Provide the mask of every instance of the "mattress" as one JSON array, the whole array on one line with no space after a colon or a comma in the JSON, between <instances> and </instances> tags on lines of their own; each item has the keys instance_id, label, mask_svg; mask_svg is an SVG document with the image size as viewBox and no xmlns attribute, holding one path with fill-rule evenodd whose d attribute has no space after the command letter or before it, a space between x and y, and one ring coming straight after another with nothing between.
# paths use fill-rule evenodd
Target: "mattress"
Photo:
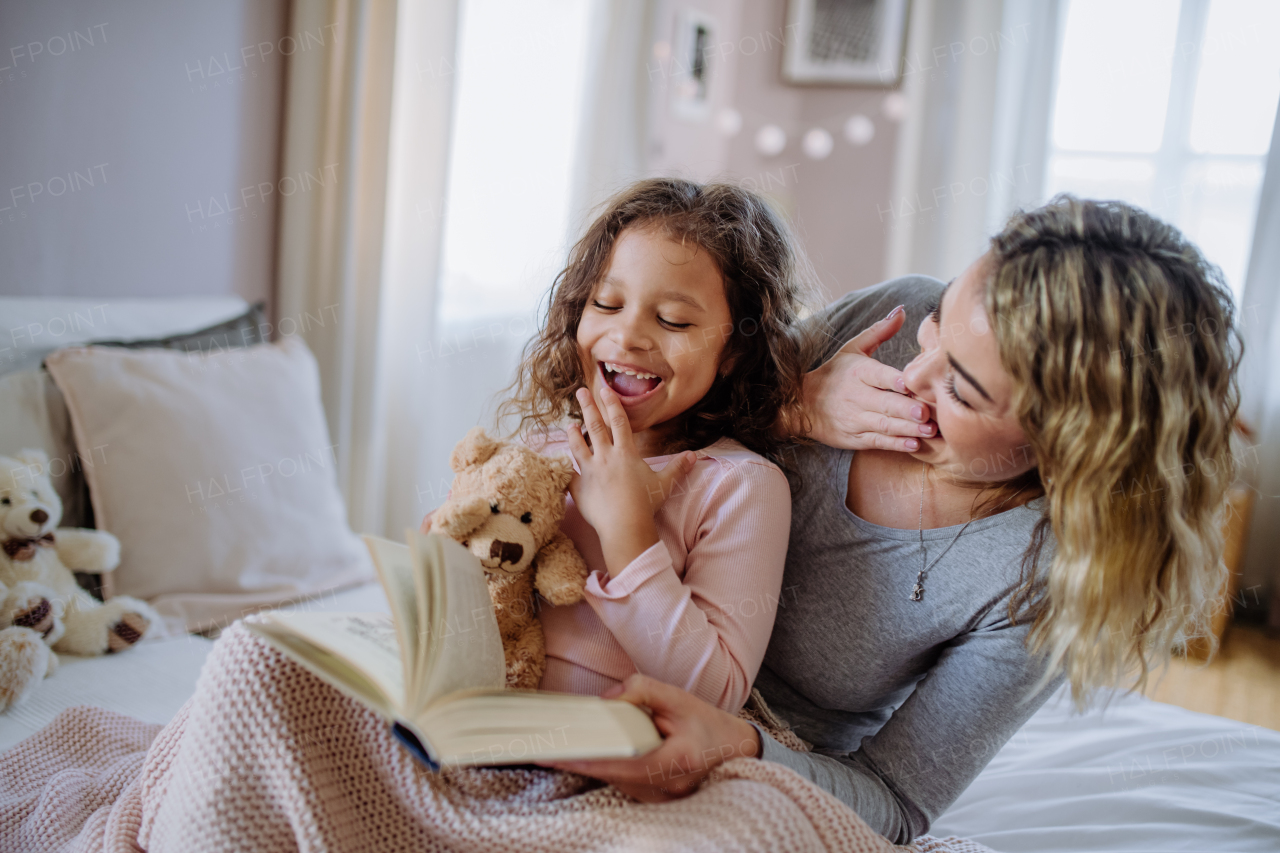
<instances>
[{"instance_id":1,"label":"mattress","mask_svg":"<svg viewBox=\"0 0 1280 853\"><path fill-rule=\"evenodd\" d=\"M0 715L0 750L6 749L40 729L64 709L82 704L106 708L148 722L166 724L190 697L213 641L196 635L182 635L177 637L145 640L126 653L89 658L60 655L60 668L46 679L26 703ZM326 593L281 609L321 612L388 612L388 605L380 585L373 583L346 590Z\"/></svg>"},{"instance_id":2,"label":"mattress","mask_svg":"<svg viewBox=\"0 0 1280 853\"><path fill-rule=\"evenodd\" d=\"M1076 716L1064 690L1059 692L1027 722L934 826L931 834L970 837L1002 853L1043 853L1193 851L1204 853L1277 853L1280 849L1280 732L1155 702L1137 695L1114 695L1106 708Z\"/></svg>"},{"instance_id":3,"label":"mattress","mask_svg":"<svg viewBox=\"0 0 1280 853\"><path fill-rule=\"evenodd\" d=\"M1075 715L1065 692L1060 692L1039 710L930 830L933 835L970 837L1002 853L1164 853L1181 850L1208 853L1280 852L1280 733L1147 700L1138 696L1114 696L1106 707ZM97 705L151 722L166 723L190 696L212 641L199 637L182 637L143 643L124 654L95 658L63 658L63 665L26 705L0 716L0 750L8 747L42 727L64 708L84 704ZM387 612L386 600L378 584L371 584L297 603L290 608L320 611Z\"/></svg>"}]
</instances>

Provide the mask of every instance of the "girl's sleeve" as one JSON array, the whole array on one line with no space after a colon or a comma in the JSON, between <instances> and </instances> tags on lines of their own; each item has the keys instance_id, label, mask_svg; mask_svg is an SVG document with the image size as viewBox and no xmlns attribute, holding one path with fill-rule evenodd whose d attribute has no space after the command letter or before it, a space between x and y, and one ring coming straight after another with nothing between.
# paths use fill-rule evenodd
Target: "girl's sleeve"
<instances>
[{"instance_id":1,"label":"girl's sleeve","mask_svg":"<svg viewBox=\"0 0 1280 853\"><path fill-rule=\"evenodd\" d=\"M787 478L777 467L761 462L733 463L714 459L701 463L726 465L726 471L708 487L705 499L691 503L698 515L697 538L687 557L683 580L677 575L667 546L661 539L610 580L597 571L587 579L585 598L642 673L682 688L725 710L736 711L745 703L765 653L778 606L790 526L791 498Z\"/></svg>"}]
</instances>

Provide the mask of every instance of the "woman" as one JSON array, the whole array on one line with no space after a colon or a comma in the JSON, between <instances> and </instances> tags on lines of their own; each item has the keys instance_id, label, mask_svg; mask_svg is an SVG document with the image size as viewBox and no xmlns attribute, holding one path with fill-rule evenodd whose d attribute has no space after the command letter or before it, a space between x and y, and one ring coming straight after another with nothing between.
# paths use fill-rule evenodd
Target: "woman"
<instances>
[{"instance_id":1,"label":"woman","mask_svg":"<svg viewBox=\"0 0 1280 853\"><path fill-rule=\"evenodd\" d=\"M835 794L886 837L902 845L926 831L1065 676L1081 705L1100 687L1141 683L1181 637L1201 633L1222 581L1220 514L1234 468L1228 442L1239 399L1234 375L1239 358L1231 301L1218 272L1174 229L1127 205L1060 199L1014 218L981 258L949 285L915 276L849 295L824 312L833 343L806 382L807 434L821 443L796 449L802 488L794 499L791 542L776 626L756 686L772 711L815 748L808 753L788 750L759 728L641 675L611 693L652 709L667 741L650 755L628 761L559 763L555 766L608 780L639 799L653 801L688 793L715 765L742 754L782 763ZM890 339L906 322L917 327L918 355ZM839 342L901 302L887 317L834 353ZM913 422L925 421L919 439L894 438ZM866 358L877 346L888 367Z\"/></svg>"}]
</instances>

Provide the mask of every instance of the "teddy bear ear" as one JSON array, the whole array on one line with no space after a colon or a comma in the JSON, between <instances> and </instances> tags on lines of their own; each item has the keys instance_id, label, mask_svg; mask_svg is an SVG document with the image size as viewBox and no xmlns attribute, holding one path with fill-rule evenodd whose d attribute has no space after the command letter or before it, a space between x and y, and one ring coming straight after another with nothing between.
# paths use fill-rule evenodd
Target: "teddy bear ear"
<instances>
[{"instance_id":1,"label":"teddy bear ear","mask_svg":"<svg viewBox=\"0 0 1280 853\"><path fill-rule=\"evenodd\" d=\"M49 463L49 458L45 451L38 449L24 449L17 453L14 458L29 468L35 469L39 475L44 473Z\"/></svg>"},{"instance_id":2,"label":"teddy bear ear","mask_svg":"<svg viewBox=\"0 0 1280 853\"><path fill-rule=\"evenodd\" d=\"M572 463L568 456L557 456L549 459L549 465L555 480L557 491L563 491L569 487L574 471Z\"/></svg>"},{"instance_id":3,"label":"teddy bear ear","mask_svg":"<svg viewBox=\"0 0 1280 853\"><path fill-rule=\"evenodd\" d=\"M489 459L501 448L502 443L489 437L481 427L473 427L453 450L450 460L450 468L456 473L460 473L468 468L484 464Z\"/></svg>"}]
</instances>

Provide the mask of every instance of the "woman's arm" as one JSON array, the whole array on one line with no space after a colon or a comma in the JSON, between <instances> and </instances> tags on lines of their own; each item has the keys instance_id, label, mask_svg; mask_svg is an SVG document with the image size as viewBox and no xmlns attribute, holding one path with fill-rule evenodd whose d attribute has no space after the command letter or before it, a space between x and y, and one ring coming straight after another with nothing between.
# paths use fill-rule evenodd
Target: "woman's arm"
<instances>
[{"instance_id":1,"label":"woman's arm","mask_svg":"<svg viewBox=\"0 0 1280 853\"><path fill-rule=\"evenodd\" d=\"M683 579L676 573L666 543L657 542L606 583L597 573L588 578L584 597L642 673L680 687L720 708L736 710L745 703L769 642L780 597L790 523L790 486L778 468L763 462L731 462L703 458L698 466L731 466L707 486L706 494L689 496L697 505L699 524L696 542L687 554ZM687 487L696 489L707 477L688 480Z\"/></svg>"},{"instance_id":2,"label":"woman's arm","mask_svg":"<svg viewBox=\"0 0 1280 853\"><path fill-rule=\"evenodd\" d=\"M1003 617L953 640L907 699L876 734L863 740L857 752L795 753L767 737L762 739L761 757L785 764L850 805L867 823L896 844L905 844L923 833L953 802L1062 681L1059 677L1036 695L1031 693L1043 672L1043 662L1028 653L1025 643L1030 621L1012 624Z\"/></svg>"},{"instance_id":3,"label":"woman's arm","mask_svg":"<svg viewBox=\"0 0 1280 853\"><path fill-rule=\"evenodd\" d=\"M664 739L660 746L643 757L619 760L554 762L543 765L605 780L627 794L643 802L654 803L678 798L693 792L716 766L737 757L756 757L760 747L760 736L750 723L704 702L682 690L647 676L637 674L603 694L604 698L623 700L651 710L655 724Z\"/></svg>"},{"instance_id":4,"label":"woman's arm","mask_svg":"<svg viewBox=\"0 0 1280 853\"><path fill-rule=\"evenodd\" d=\"M758 757L785 765L844 801L874 829L896 844L905 844L926 831L1062 681L1058 677L1037 695L1029 695L1041 674L1041 666L1027 654L1024 643L1028 625L1002 622L967 633L948 647L908 699L875 735L864 739L857 752L794 752L758 731ZM651 754L626 761L578 762L556 765L615 784L636 798L653 802L689 793L718 764L733 757L753 754L741 727L746 722L688 696L680 696L629 682L621 698L653 708L667 741ZM685 775L673 775L672 767L680 768Z\"/></svg>"}]
</instances>

